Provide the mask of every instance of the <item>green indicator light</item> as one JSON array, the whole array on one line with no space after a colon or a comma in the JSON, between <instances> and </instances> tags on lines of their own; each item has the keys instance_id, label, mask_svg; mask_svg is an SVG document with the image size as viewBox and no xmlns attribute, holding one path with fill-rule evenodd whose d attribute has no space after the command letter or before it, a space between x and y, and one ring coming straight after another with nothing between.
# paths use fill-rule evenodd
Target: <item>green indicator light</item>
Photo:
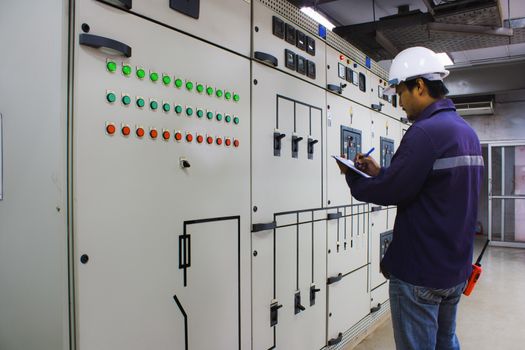
<instances>
[{"instance_id":1,"label":"green indicator light","mask_svg":"<svg viewBox=\"0 0 525 350\"><path fill-rule=\"evenodd\" d=\"M208 111L207 114L207 118L211 120L213 117L213 113L210 111Z\"/></svg>"},{"instance_id":2,"label":"green indicator light","mask_svg":"<svg viewBox=\"0 0 525 350\"><path fill-rule=\"evenodd\" d=\"M155 101L151 101L150 104L151 109L156 110L158 107L158 103Z\"/></svg>"},{"instance_id":3,"label":"green indicator light","mask_svg":"<svg viewBox=\"0 0 525 350\"><path fill-rule=\"evenodd\" d=\"M116 96L115 94L110 92L111 93L107 93L107 101L111 103L115 102L116 100Z\"/></svg>"},{"instance_id":4,"label":"green indicator light","mask_svg":"<svg viewBox=\"0 0 525 350\"><path fill-rule=\"evenodd\" d=\"M216 119L219 121L223 120L222 119L222 114L218 113L216 116Z\"/></svg>"},{"instance_id":5,"label":"green indicator light","mask_svg":"<svg viewBox=\"0 0 525 350\"><path fill-rule=\"evenodd\" d=\"M169 76L165 75L163 77L163 82L165 85L169 85L171 82L171 78Z\"/></svg>"},{"instance_id":6,"label":"green indicator light","mask_svg":"<svg viewBox=\"0 0 525 350\"><path fill-rule=\"evenodd\" d=\"M211 87L207 87L206 91L209 96L210 94L210 97L213 93L213 88Z\"/></svg>"},{"instance_id":7,"label":"green indicator light","mask_svg":"<svg viewBox=\"0 0 525 350\"><path fill-rule=\"evenodd\" d=\"M196 88L199 93L202 93L204 90L204 86L202 84L198 84Z\"/></svg>"},{"instance_id":8,"label":"green indicator light","mask_svg":"<svg viewBox=\"0 0 525 350\"><path fill-rule=\"evenodd\" d=\"M191 90L190 91L193 89L193 83L189 81L187 83L186 81L186 86L187 90Z\"/></svg>"},{"instance_id":9,"label":"green indicator light","mask_svg":"<svg viewBox=\"0 0 525 350\"><path fill-rule=\"evenodd\" d=\"M144 107L145 103L144 99L140 98L138 98L136 102L137 106L141 108Z\"/></svg>"},{"instance_id":10,"label":"green indicator light","mask_svg":"<svg viewBox=\"0 0 525 350\"><path fill-rule=\"evenodd\" d=\"M127 76L129 76L131 74L132 70L132 68L128 65L124 65L122 68L122 73Z\"/></svg>"},{"instance_id":11,"label":"green indicator light","mask_svg":"<svg viewBox=\"0 0 525 350\"><path fill-rule=\"evenodd\" d=\"M228 123L232 122L231 121L231 116L227 115L225 117L225 121Z\"/></svg>"},{"instance_id":12,"label":"green indicator light","mask_svg":"<svg viewBox=\"0 0 525 350\"><path fill-rule=\"evenodd\" d=\"M178 89L179 88L181 87L183 83L181 79L176 79L175 81L175 85Z\"/></svg>"},{"instance_id":13,"label":"green indicator light","mask_svg":"<svg viewBox=\"0 0 525 350\"><path fill-rule=\"evenodd\" d=\"M218 97L222 97L223 93L223 91L221 90L216 90L216 96Z\"/></svg>"},{"instance_id":14,"label":"green indicator light","mask_svg":"<svg viewBox=\"0 0 525 350\"><path fill-rule=\"evenodd\" d=\"M150 75L150 79L154 82L156 82L158 79L158 73L154 72L151 72Z\"/></svg>"},{"instance_id":15,"label":"green indicator light","mask_svg":"<svg viewBox=\"0 0 525 350\"><path fill-rule=\"evenodd\" d=\"M225 94L225 98L226 100L230 100L231 98L231 93L230 92L226 92Z\"/></svg>"},{"instance_id":16,"label":"green indicator light","mask_svg":"<svg viewBox=\"0 0 525 350\"><path fill-rule=\"evenodd\" d=\"M107 70L111 72L115 72L117 68L117 64L113 61L108 61L106 67L107 65Z\"/></svg>"},{"instance_id":17,"label":"green indicator light","mask_svg":"<svg viewBox=\"0 0 525 350\"><path fill-rule=\"evenodd\" d=\"M233 97L234 101L237 102L240 100L240 96L238 94L234 94Z\"/></svg>"},{"instance_id":18,"label":"green indicator light","mask_svg":"<svg viewBox=\"0 0 525 350\"><path fill-rule=\"evenodd\" d=\"M163 109L165 112L169 112L170 110L170 104L168 103L164 103L163 105Z\"/></svg>"},{"instance_id":19,"label":"green indicator light","mask_svg":"<svg viewBox=\"0 0 525 350\"><path fill-rule=\"evenodd\" d=\"M197 116L200 118L202 118L204 114L203 110L199 110L201 109L197 110Z\"/></svg>"},{"instance_id":20,"label":"green indicator light","mask_svg":"<svg viewBox=\"0 0 525 350\"><path fill-rule=\"evenodd\" d=\"M239 124L239 122L240 122L238 117L234 117L234 122L235 124Z\"/></svg>"},{"instance_id":21,"label":"green indicator light","mask_svg":"<svg viewBox=\"0 0 525 350\"><path fill-rule=\"evenodd\" d=\"M139 79L143 79L145 77L145 73L144 69L140 68L138 70L137 68L136 74Z\"/></svg>"},{"instance_id":22,"label":"green indicator light","mask_svg":"<svg viewBox=\"0 0 525 350\"><path fill-rule=\"evenodd\" d=\"M188 116L192 116L193 114L193 109L189 107L187 108L186 109L186 113Z\"/></svg>"},{"instance_id":23,"label":"green indicator light","mask_svg":"<svg viewBox=\"0 0 525 350\"><path fill-rule=\"evenodd\" d=\"M182 112L182 106L178 105L175 107L175 111L178 115L179 114Z\"/></svg>"},{"instance_id":24,"label":"green indicator light","mask_svg":"<svg viewBox=\"0 0 525 350\"><path fill-rule=\"evenodd\" d=\"M125 95L122 98L122 103L125 105L129 105L131 102L131 98L129 96Z\"/></svg>"}]
</instances>

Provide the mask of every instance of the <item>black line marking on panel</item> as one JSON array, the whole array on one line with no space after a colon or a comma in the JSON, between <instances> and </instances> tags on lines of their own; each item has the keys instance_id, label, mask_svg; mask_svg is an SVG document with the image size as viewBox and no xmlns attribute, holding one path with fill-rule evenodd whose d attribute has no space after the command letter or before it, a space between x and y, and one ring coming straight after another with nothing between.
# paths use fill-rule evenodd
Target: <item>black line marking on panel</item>
<instances>
[{"instance_id":1,"label":"black line marking on panel","mask_svg":"<svg viewBox=\"0 0 525 350\"><path fill-rule=\"evenodd\" d=\"M188 263L181 264L184 266L184 287L187 287L186 273L186 269L191 266L191 244L190 235L187 234L187 227L191 225L211 222L226 221L237 220L237 225L238 233L237 231L238 251L238 258L237 260L238 264L237 268L238 294L238 341L239 341L238 346L239 350L241 350L241 291L240 293L241 288L240 284L241 274L240 258L241 250L241 246L240 242L241 238L241 231L240 216L230 216L226 217L217 217L213 218L192 220L184 221L183 226L183 235L179 236L179 264L181 261L181 256L180 258L181 248L180 243L181 237L187 237L188 245L184 245L188 253L186 257L186 252L184 252L184 259L188 258ZM178 306L181 308L181 305Z\"/></svg>"},{"instance_id":2,"label":"black line marking on panel","mask_svg":"<svg viewBox=\"0 0 525 350\"><path fill-rule=\"evenodd\" d=\"M293 118L294 122L294 133L297 132L296 127L296 117L297 119L296 112L297 114L296 109L296 102L294 102L294 120Z\"/></svg>"},{"instance_id":3,"label":"black line marking on panel","mask_svg":"<svg viewBox=\"0 0 525 350\"><path fill-rule=\"evenodd\" d=\"M299 266L300 262L299 255L299 213L297 213L296 220L296 290L299 290Z\"/></svg>"},{"instance_id":4,"label":"black line marking on panel","mask_svg":"<svg viewBox=\"0 0 525 350\"><path fill-rule=\"evenodd\" d=\"M189 349L188 330L188 318L186 313L182 305L177 297L177 295L174 295L173 297L176 303L184 318L184 322L185 346L185 350L187 350Z\"/></svg>"},{"instance_id":5,"label":"black line marking on panel","mask_svg":"<svg viewBox=\"0 0 525 350\"><path fill-rule=\"evenodd\" d=\"M276 95L276 129L279 129L279 95Z\"/></svg>"},{"instance_id":6,"label":"black line marking on panel","mask_svg":"<svg viewBox=\"0 0 525 350\"><path fill-rule=\"evenodd\" d=\"M387 280L383 282L374 288L369 291L371 292L376 290L387 283L388 283L388 280Z\"/></svg>"},{"instance_id":7,"label":"black line marking on panel","mask_svg":"<svg viewBox=\"0 0 525 350\"><path fill-rule=\"evenodd\" d=\"M314 227L314 213L313 211L311 212L312 216L312 221L311 225L312 233L311 235L312 239L312 283L314 283L314 275L315 257L315 252L314 247L315 243L314 238L315 237L314 232L315 228Z\"/></svg>"},{"instance_id":8,"label":"black line marking on panel","mask_svg":"<svg viewBox=\"0 0 525 350\"><path fill-rule=\"evenodd\" d=\"M340 226L339 222L340 218L338 218L337 221L336 226L337 224L337 231L336 248L336 252L339 253L340 234ZM340 210L336 211L339 212L339 211Z\"/></svg>"},{"instance_id":9,"label":"black line marking on panel","mask_svg":"<svg viewBox=\"0 0 525 350\"><path fill-rule=\"evenodd\" d=\"M347 273L342 275L343 278L353 273L366 267L370 265L371 264L367 263L363 265L362 265L359 267Z\"/></svg>"},{"instance_id":10,"label":"black line marking on panel","mask_svg":"<svg viewBox=\"0 0 525 350\"><path fill-rule=\"evenodd\" d=\"M347 248L347 218L346 220L347 213L347 209L345 206L344 211L344 250L348 249Z\"/></svg>"},{"instance_id":11,"label":"black line marking on panel","mask_svg":"<svg viewBox=\"0 0 525 350\"><path fill-rule=\"evenodd\" d=\"M276 299L276 234L277 226L273 231L273 298ZM274 217L273 219L275 223L277 217L274 213Z\"/></svg>"},{"instance_id":12,"label":"black line marking on panel","mask_svg":"<svg viewBox=\"0 0 525 350\"><path fill-rule=\"evenodd\" d=\"M309 111L309 135L312 135L312 109L310 106Z\"/></svg>"}]
</instances>

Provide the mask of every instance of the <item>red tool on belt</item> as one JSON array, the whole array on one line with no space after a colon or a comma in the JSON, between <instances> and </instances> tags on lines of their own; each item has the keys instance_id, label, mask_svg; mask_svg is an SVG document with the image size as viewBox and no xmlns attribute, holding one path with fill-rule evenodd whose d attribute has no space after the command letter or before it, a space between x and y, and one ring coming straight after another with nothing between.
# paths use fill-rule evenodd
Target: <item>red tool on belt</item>
<instances>
[{"instance_id":1,"label":"red tool on belt","mask_svg":"<svg viewBox=\"0 0 525 350\"><path fill-rule=\"evenodd\" d=\"M464 291L463 292L464 295L469 296L473 290L481 274L482 270L480 262L485 251L490 241L491 240L487 240L475 264L472 265L472 272L468 280L467 285Z\"/></svg>"}]
</instances>

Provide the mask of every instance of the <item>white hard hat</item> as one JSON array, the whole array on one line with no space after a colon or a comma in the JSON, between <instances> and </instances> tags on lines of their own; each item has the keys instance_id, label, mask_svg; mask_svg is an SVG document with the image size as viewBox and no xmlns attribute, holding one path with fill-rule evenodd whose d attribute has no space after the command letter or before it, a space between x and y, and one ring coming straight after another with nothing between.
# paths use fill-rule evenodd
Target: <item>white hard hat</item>
<instances>
[{"instance_id":1,"label":"white hard hat","mask_svg":"<svg viewBox=\"0 0 525 350\"><path fill-rule=\"evenodd\" d=\"M395 87L402 82L420 77L430 80L443 80L450 72L444 68L444 65L433 51L424 47L411 47L402 51L393 59L389 73L389 85L384 91L384 95L395 95Z\"/></svg>"}]
</instances>

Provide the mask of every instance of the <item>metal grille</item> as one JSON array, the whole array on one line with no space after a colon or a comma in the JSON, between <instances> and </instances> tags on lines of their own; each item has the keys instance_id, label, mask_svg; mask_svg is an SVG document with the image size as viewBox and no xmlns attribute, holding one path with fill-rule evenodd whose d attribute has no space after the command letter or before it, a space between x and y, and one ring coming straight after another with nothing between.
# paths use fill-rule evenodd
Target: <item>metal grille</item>
<instances>
[{"instance_id":1,"label":"metal grille","mask_svg":"<svg viewBox=\"0 0 525 350\"><path fill-rule=\"evenodd\" d=\"M457 24L472 25L487 26L500 27L502 24L499 8L497 5L485 8L476 10L472 10L454 14L436 17L436 22Z\"/></svg>"},{"instance_id":2,"label":"metal grille","mask_svg":"<svg viewBox=\"0 0 525 350\"><path fill-rule=\"evenodd\" d=\"M354 341L358 338L365 334L366 334L367 330L383 316L390 311L389 301L382 304L380 310L372 314L370 314L358 323L353 327L344 333L342 341L338 344L331 347L327 347L327 349L332 350L340 350L345 349L346 345Z\"/></svg>"},{"instance_id":3,"label":"metal grille","mask_svg":"<svg viewBox=\"0 0 525 350\"><path fill-rule=\"evenodd\" d=\"M270 8L278 14L293 22L309 32L317 34L318 32L318 23L303 13L295 6L285 0L257 0L260 2ZM326 43L345 55L360 65L366 67L366 55L360 51L358 49L336 34L327 30L327 36ZM387 79L388 74L384 68L379 65L375 61L371 60L371 71L383 79Z\"/></svg>"}]
</instances>

